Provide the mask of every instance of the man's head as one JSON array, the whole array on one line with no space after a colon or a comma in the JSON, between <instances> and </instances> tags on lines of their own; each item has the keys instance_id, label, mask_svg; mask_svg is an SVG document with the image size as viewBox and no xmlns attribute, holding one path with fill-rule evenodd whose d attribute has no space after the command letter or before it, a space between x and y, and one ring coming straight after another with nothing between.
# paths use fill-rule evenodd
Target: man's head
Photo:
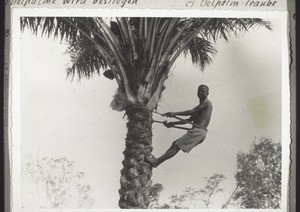
<instances>
[{"instance_id":1,"label":"man's head","mask_svg":"<svg viewBox=\"0 0 300 212\"><path fill-rule=\"evenodd\" d=\"M204 85L200 85L198 88L198 90L197 94L200 99L206 98L207 97L209 93L209 89L208 86Z\"/></svg>"}]
</instances>

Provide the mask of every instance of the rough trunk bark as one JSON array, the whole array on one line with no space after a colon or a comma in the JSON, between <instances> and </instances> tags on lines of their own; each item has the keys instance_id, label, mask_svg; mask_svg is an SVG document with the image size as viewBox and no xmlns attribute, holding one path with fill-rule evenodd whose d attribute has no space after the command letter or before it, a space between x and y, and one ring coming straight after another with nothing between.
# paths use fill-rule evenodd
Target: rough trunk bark
<instances>
[{"instance_id":1,"label":"rough trunk bark","mask_svg":"<svg viewBox=\"0 0 300 212\"><path fill-rule=\"evenodd\" d=\"M144 209L148 207L150 200L149 196L149 192L152 186L151 175L152 177L152 167L148 163L144 161L144 157L152 152L152 113L138 108L133 108L126 110L128 118L127 127L128 128L126 140L126 146L124 153L123 168L121 171L121 180L120 178L121 187L119 191L120 196L119 205L120 208L139 208Z\"/></svg>"}]
</instances>

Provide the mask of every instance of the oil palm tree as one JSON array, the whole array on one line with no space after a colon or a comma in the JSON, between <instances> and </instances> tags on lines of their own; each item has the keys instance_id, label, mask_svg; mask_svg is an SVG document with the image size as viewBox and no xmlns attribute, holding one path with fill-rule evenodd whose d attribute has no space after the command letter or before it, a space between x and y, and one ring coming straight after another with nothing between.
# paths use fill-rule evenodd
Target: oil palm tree
<instances>
[{"instance_id":1,"label":"oil palm tree","mask_svg":"<svg viewBox=\"0 0 300 212\"><path fill-rule=\"evenodd\" d=\"M125 111L128 118L127 126L126 145L120 181L121 185L120 192L119 208L147 208L150 202L149 194L152 184L151 180L152 168L144 159L145 155L151 154L152 148L152 111L156 109L160 97L165 87L164 84L168 77L172 66L180 54L190 55L193 64L202 69L212 61L212 57L216 52L212 42L220 38L228 39L228 35L246 31L251 28L261 26L271 29L269 22L260 19L246 18L241 19L235 18L132 18L126 17L105 19L100 17L21 17L21 29L28 28L35 34L40 33L47 36L53 35L69 43L67 50L71 57L71 64L67 71L67 75L73 78L76 74L79 78L85 77L89 78L102 72L108 78L116 81L118 88L111 104L112 108L118 111Z\"/></svg>"}]
</instances>

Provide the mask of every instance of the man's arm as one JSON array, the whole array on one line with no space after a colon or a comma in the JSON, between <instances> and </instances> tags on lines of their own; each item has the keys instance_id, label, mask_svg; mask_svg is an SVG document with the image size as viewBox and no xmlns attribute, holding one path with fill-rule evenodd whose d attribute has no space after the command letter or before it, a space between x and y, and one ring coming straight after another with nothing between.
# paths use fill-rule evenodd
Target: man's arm
<instances>
[{"instance_id":1,"label":"man's arm","mask_svg":"<svg viewBox=\"0 0 300 212\"><path fill-rule=\"evenodd\" d=\"M184 121L180 121L168 122L168 125L173 125L171 126L178 125L187 124L188 121L189 122L187 118L187 122Z\"/></svg>"},{"instance_id":2,"label":"man's arm","mask_svg":"<svg viewBox=\"0 0 300 212\"><path fill-rule=\"evenodd\" d=\"M169 128L170 127L172 127L176 125L188 124L189 122L191 125L191 116L190 118L180 121L169 122L165 122L164 125Z\"/></svg>"},{"instance_id":3,"label":"man's arm","mask_svg":"<svg viewBox=\"0 0 300 212\"><path fill-rule=\"evenodd\" d=\"M204 103L206 104L199 105L194 108L193 109L179 112L168 112L161 115L164 116L173 117L177 115L186 116L191 115L202 110L208 106L208 103Z\"/></svg>"}]
</instances>

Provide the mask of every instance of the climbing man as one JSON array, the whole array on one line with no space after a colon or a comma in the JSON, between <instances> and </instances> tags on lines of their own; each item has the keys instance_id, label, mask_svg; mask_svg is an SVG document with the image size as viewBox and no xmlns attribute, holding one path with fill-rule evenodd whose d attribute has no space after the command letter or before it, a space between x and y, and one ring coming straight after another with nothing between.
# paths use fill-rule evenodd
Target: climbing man
<instances>
[{"instance_id":1,"label":"climbing man","mask_svg":"<svg viewBox=\"0 0 300 212\"><path fill-rule=\"evenodd\" d=\"M181 137L173 142L171 146L163 155L156 159L153 155L146 156L145 159L149 163L154 167L158 166L165 161L173 157L178 153L180 149L184 152L188 153L192 149L199 144L203 142L206 136L207 130L208 125L210 121L213 107L211 102L207 99L208 93L209 95L209 90L208 86L204 85L199 85L197 95L199 99L199 105L190 110L183 111L179 112L168 112L161 115L164 116L170 117L181 116L191 116L187 119L183 119L180 121L165 123L163 124L169 128L177 125L189 123L193 125L192 129L188 130L186 134Z\"/></svg>"}]
</instances>

